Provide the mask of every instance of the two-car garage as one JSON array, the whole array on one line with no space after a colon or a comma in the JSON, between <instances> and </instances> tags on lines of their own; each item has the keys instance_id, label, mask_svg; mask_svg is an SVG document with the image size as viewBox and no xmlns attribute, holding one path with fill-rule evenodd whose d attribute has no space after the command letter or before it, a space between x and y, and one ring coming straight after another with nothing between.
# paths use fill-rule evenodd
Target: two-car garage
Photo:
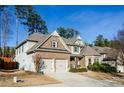
<instances>
[{"instance_id":1,"label":"two-car garage","mask_svg":"<svg viewBox=\"0 0 124 93\"><path fill-rule=\"evenodd\" d=\"M46 73L58 72L59 73L67 72L68 66L68 61L64 59L42 59L43 67L43 69L42 70Z\"/></svg>"}]
</instances>

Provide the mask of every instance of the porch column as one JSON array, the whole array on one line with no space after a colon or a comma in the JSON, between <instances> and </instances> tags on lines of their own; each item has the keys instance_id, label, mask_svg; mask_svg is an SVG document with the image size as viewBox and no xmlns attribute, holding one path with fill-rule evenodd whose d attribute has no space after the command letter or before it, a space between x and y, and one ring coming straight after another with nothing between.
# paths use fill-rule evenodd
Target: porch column
<instances>
[{"instance_id":1,"label":"porch column","mask_svg":"<svg viewBox=\"0 0 124 93\"><path fill-rule=\"evenodd\" d=\"M77 68L77 57L75 57L75 68Z\"/></svg>"}]
</instances>

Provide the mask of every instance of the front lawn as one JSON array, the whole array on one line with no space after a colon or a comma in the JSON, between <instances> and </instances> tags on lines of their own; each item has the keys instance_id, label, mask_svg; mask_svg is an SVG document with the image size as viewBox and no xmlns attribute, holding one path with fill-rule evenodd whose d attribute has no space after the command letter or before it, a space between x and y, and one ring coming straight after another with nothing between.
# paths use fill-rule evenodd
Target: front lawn
<instances>
[{"instance_id":1,"label":"front lawn","mask_svg":"<svg viewBox=\"0 0 124 93\"><path fill-rule=\"evenodd\" d=\"M22 71L18 71L16 72L10 72L12 73L8 72L10 73L4 72L0 72L0 87L16 87L31 86L35 86L49 84L53 84L58 83L60 82L46 75L42 75L32 72ZM13 78L15 75L18 79L18 82L16 83L13 82Z\"/></svg>"},{"instance_id":2,"label":"front lawn","mask_svg":"<svg viewBox=\"0 0 124 93\"><path fill-rule=\"evenodd\" d=\"M87 71L89 72L78 73L81 75L89 77L94 79L101 80L110 80L115 81L119 83L124 84L124 72L123 74L117 73L112 74L108 73L99 72Z\"/></svg>"}]
</instances>

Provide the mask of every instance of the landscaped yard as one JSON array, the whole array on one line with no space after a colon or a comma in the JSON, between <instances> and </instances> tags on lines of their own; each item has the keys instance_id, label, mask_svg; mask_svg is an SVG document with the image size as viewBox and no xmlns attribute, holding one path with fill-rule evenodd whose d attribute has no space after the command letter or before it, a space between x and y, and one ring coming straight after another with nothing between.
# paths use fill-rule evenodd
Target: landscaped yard
<instances>
[{"instance_id":1,"label":"landscaped yard","mask_svg":"<svg viewBox=\"0 0 124 93\"><path fill-rule=\"evenodd\" d=\"M105 73L99 72L87 71L89 72L78 73L81 75L89 77L94 79L101 80L110 80L115 81L119 83L124 84L124 74L120 73L115 74Z\"/></svg>"},{"instance_id":2,"label":"landscaped yard","mask_svg":"<svg viewBox=\"0 0 124 93\"><path fill-rule=\"evenodd\" d=\"M30 72L21 71L17 71L15 72L8 73L6 72L0 72L0 87L16 87L31 86L35 86L49 84L53 84L58 83L60 82L46 75L41 75L36 73ZM16 83L13 82L13 78L15 75L18 79L18 82Z\"/></svg>"}]
</instances>

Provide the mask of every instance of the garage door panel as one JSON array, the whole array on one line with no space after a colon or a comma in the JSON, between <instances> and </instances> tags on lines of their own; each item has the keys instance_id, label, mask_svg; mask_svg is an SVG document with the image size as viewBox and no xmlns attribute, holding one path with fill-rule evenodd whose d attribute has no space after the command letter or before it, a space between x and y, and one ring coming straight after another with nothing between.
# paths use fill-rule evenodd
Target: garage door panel
<instances>
[{"instance_id":1,"label":"garage door panel","mask_svg":"<svg viewBox=\"0 0 124 93\"><path fill-rule=\"evenodd\" d=\"M44 65L43 64L44 68L43 70L45 73L49 73L53 71L53 66L52 68L53 60L49 59L43 59L42 61Z\"/></svg>"},{"instance_id":2,"label":"garage door panel","mask_svg":"<svg viewBox=\"0 0 124 93\"><path fill-rule=\"evenodd\" d=\"M42 59L43 65L43 69L42 69L45 73L49 73L58 72L59 73L68 71L67 70L67 62L69 61L65 60L57 59L59 60L55 59L57 60L49 59Z\"/></svg>"},{"instance_id":3,"label":"garage door panel","mask_svg":"<svg viewBox=\"0 0 124 93\"><path fill-rule=\"evenodd\" d=\"M56 60L56 64L55 62L56 66L56 72L66 72L67 66L67 60Z\"/></svg>"}]
</instances>

